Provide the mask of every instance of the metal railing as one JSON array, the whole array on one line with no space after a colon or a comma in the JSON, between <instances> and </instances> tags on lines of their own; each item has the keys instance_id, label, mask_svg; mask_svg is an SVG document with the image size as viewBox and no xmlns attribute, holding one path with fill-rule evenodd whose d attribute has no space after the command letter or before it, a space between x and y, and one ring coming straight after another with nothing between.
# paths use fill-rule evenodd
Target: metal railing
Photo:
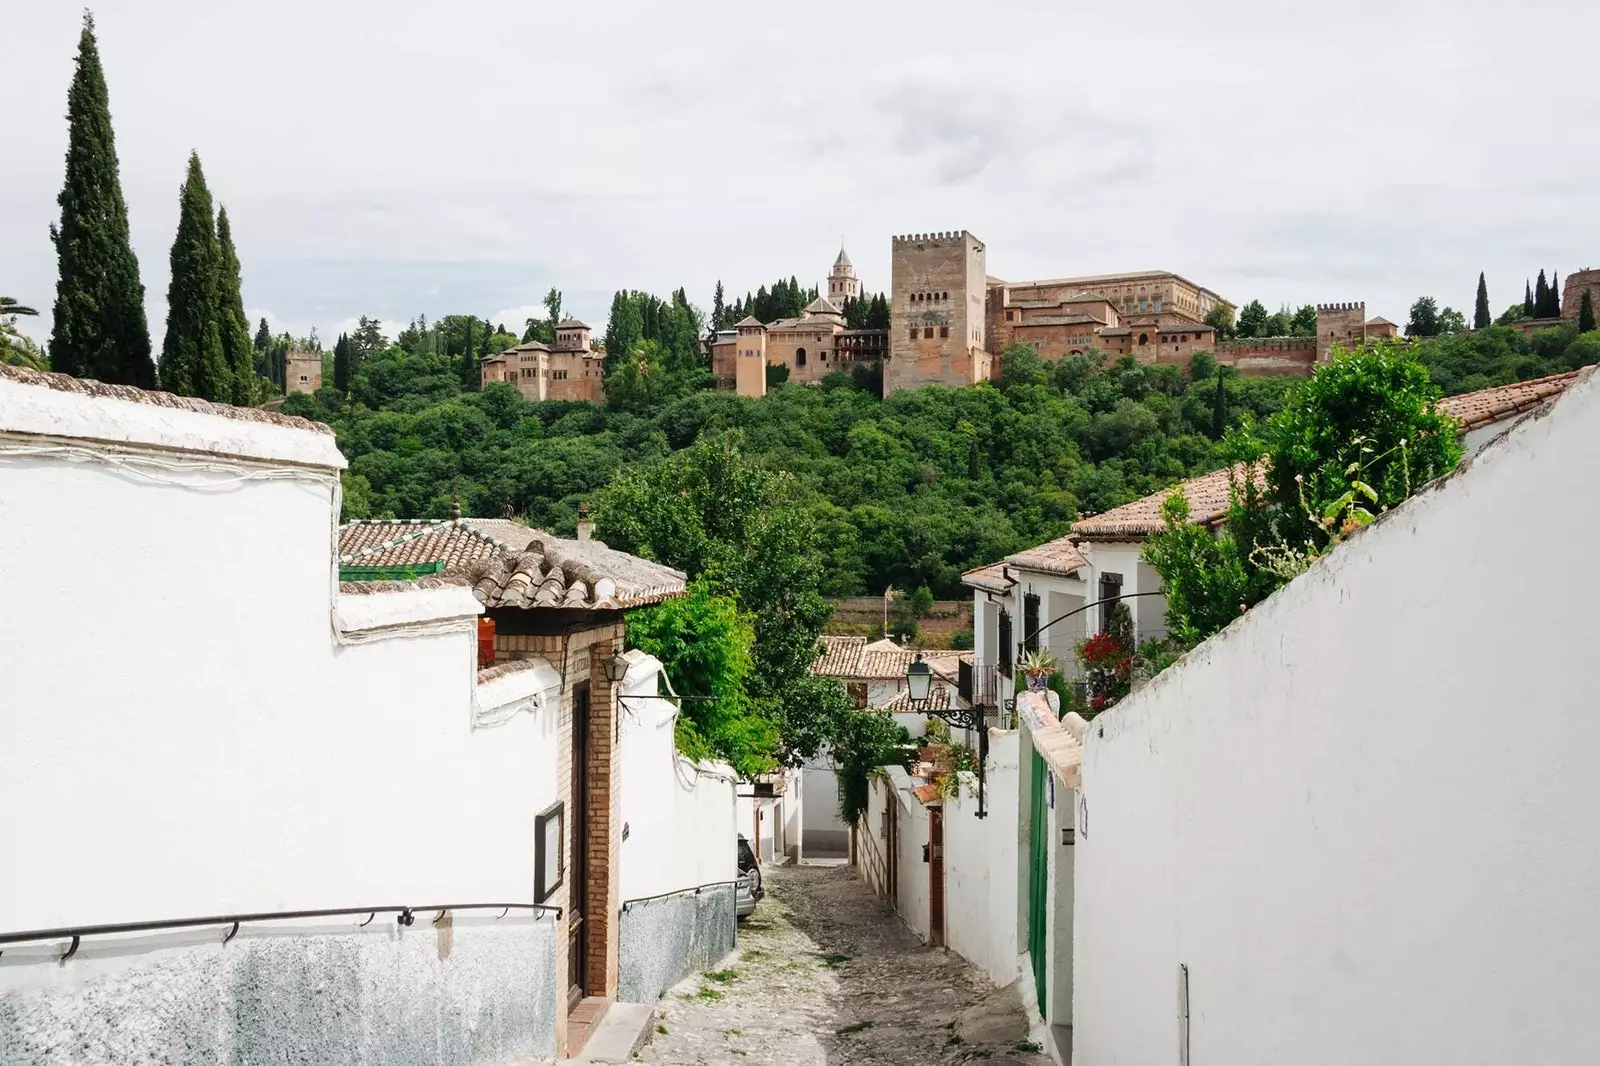
<instances>
[{"instance_id":1,"label":"metal railing","mask_svg":"<svg viewBox=\"0 0 1600 1066\"><path fill-rule=\"evenodd\" d=\"M623 901L620 909L624 914L633 906L640 904L687 894L700 895L704 890L714 888L739 885L743 878L731 880L719 881Z\"/></svg>"},{"instance_id":2,"label":"metal railing","mask_svg":"<svg viewBox=\"0 0 1600 1066\"><path fill-rule=\"evenodd\" d=\"M67 927L6 933L0 933L0 945L53 940L70 940L70 948L60 957L63 962L77 954L83 937L157 931L204 926L231 926L222 943L231 942L245 923L368 915L367 921L358 924L358 928L365 927L380 913L395 913L397 924L407 926L414 924L416 912L438 911L434 925L450 911L500 909L502 917L512 909L531 910L540 913L552 913L558 921L562 913L561 908L553 905L526 903L475 903L471 904L409 906L403 905L248 913Z\"/></svg>"}]
</instances>

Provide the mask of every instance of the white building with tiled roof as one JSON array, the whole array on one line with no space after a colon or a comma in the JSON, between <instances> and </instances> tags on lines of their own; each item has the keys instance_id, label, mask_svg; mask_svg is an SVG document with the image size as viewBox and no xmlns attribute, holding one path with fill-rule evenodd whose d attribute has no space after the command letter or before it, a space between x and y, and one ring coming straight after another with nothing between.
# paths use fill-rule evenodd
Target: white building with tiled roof
<instances>
[{"instance_id":1,"label":"white building with tiled roof","mask_svg":"<svg viewBox=\"0 0 1600 1066\"><path fill-rule=\"evenodd\" d=\"M1163 529L1162 506L1173 488L1169 488L1074 523L1068 535L964 573L963 584L974 592L974 657L981 670L995 668L1008 677L1021 645L1043 647L1056 655L1068 677L1075 673L1074 653L1079 641L1104 627L1107 607L1090 607L1062 622L1055 619L1110 596L1125 596L1138 640L1165 634L1165 604L1160 577L1143 558L1144 540ZM1467 458L1507 428L1514 417L1554 401L1583 372L1579 371L1505 385L1442 399L1438 408L1460 421ZM1232 486L1242 484L1243 466L1198 475L1179 484L1189 503L1191 523L1210 527L1226 519Z\"/></svg>"}]
</instances>

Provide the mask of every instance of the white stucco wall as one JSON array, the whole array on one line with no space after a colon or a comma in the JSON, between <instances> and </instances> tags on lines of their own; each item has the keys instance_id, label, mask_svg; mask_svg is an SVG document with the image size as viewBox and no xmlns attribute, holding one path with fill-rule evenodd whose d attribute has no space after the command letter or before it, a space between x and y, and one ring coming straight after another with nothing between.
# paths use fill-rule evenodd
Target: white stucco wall
<instances>
[{"instance_id":1,"label":"white stucco wall","mask_svg":"<svg viewBox=\"0 0 1600 1066\"><path fill-rule=\"evenodd\" d=\"M907 925L926 942L930 935L930 865L923 860L923 847L930 841L929 810L913 795L911 779L895 766L888 770L895 785L892 798L898 805L897 820L897 890L896 909Z\"/></svg>"},{"instance_id":2,"label":"white stucco wall","mask_svg":"<svg viewBox=\"0 0 1600 1066\"><path fill-rule=\"evenodd\" d=\"M620 817L627 830L620 850L620 889L624 901L731 880L737 876L737 837L734 776L731 768L721 763L696 764L678 755L673 736L677 710L669 700L656 696L661 665L654 657L632 650L626 654L631 666L622 684L619 700Z\"/></svg>"},{"instance_id":3,"label":"white stucco wall","mask_svg":"<svg viewBox=\"0 0 1600 1066\"><path fill-rule=\"evenodd\" d=\"M946 945L987 972L996 985L1005 986L1017 977L1018 929L1016 918L1017 868L1017 811L1018 735L1015 731L991 733L988 771L985 791L987 818L977 819L976 778L964 780L958 795L945 801Z\"/></svg>"},{"instance_id":4,"label":"white stucco wall","mask_svg":"<svg viewBox=\"0 0 1600 1066\"><path fill-rule=\"evenodd\" d=\"M1177 968L1189 967L1192 1062L1222 1063L1586 1063L1594 1059L1592 990L1600 976L1600 850L1593 846L1600 815L1600 731L1590 670L1600 638L1595 544L1599 523L1600 389L1593 377L1576 384L1548 415L1525 421L1463 471L1389 515L1090 726L1082 775L1088 830L1077 843L1075 1061L1084 1064L1178 1062Z\"/></svg>"},{"instance_id":5,"label":"white stucco wall","mask_svg":"<svg viewBox=\"0 0 1600 1066\"><path fill-rule=\"evenodd\" d=\"M839 790L837 776L829 758L825 754L802 769L804 802L802 834L804 849L811 854L844 854L848 848L849 828L839 813Z\"/></svg>"},{"instance_id":6,"label":"white stucco wall","mask_svg":"<svg viewBox=\"0 0 1600 1066\"><path fill-rule=\"evenodd\" d=\"M455 617L438 633L416 632L352 646L336 644L331 623L337 453L328 435L0 382L0 434L51 425L58 432L161 445L164 464L205 454L232 469L162 469L15 452L16 436L0 442L0 704L0 853L12 857L0 882L0 927L15 930L248 912L422 902L530 901L533 817L556 798L554 716L522 713L491 729L473 729L476 603L463 588L432 597L428 617ZM382 615L416 617L404 604Z\"/></svg>"}]
</instances>

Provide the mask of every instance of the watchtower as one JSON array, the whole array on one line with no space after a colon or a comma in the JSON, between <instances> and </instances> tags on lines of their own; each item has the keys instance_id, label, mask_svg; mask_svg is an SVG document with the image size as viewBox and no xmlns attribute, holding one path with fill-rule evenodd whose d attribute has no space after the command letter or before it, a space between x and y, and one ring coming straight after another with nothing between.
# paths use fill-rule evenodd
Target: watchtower
<instances>
[{"instance_id":1,"label":"watchtower","mask_svg":"<svg viewBox=\"0 0 1600 1066\"><path fill-rule=\"evenodd\" d=\"M1361 347L1366 339L1366 319L1365 306L1364 302L1317 304L1317 314L1317 363L1322 364L1330 361L1332 348L1336 345L1347 350L1352 350Z\"/></svg>"},{"instance_id":2,"label":"watchtower","mask_svg":"<svg viewBox=\"0 0 1600 1066\"><path fill-rule=\"evenodd\" d=\"M985 343L986 260L984 244L965 230L892 237L890 358L884 372L884 394L928 384L965 385L989 379L990 359Z\"/></svg>"},{"instance_id":3,"label":"watchtower","mask_svg":"<svg viewBox=\"0 0 1600 1066\"><path fill-rule=\"evenodd\" d=\"M860 298L860 281L855 275L852 262L841 244L841 249L829 274L827 299L835 308L844 309L846 301Z\"/></svg>"}]
</instances>

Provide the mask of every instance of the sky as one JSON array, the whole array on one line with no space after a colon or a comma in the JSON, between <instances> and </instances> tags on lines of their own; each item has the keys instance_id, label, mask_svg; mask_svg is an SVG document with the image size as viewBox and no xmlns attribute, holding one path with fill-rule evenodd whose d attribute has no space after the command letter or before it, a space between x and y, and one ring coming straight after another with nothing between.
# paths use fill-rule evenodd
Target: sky
<instances>
[{"instance_id":1,"label":"sky","mask_svg":"<svg viewBox=\"0 0 1600 1066\"><path fill-rule=\"evenodd\" d=\"M1400 321L1420 294L1469 313L1481 270L1496 312L1521 297L1525 277L1600 264L1600 89L1591 77L1600 6L1583 0L1291 3L1145 1L1138 4L931 1L803 6L692 0L550 4L549 0L99 0L95 13L130 218L158 351L184 162L197 149L214 196L229 207L251 320L330 339L363 314L398 324L420 314L473 313L520 329L551 285L564 291L566 309L600 328L616 289L686 290L706 310L720 278L731 296L787 275L821 286L842 240L869 290L888 289L892 234L967 229L986 242L990 274L1010 280L1150 269L1170 269L1242 305L1366 301L1368 313ZM48 337L56 269L48 233L65 167L65 102L80 27L79 0L31 0L8 9L0 45L7 106L0 146L0 291L45 312L19 325L40 340Z\"/></svg>"}]
</instances>

